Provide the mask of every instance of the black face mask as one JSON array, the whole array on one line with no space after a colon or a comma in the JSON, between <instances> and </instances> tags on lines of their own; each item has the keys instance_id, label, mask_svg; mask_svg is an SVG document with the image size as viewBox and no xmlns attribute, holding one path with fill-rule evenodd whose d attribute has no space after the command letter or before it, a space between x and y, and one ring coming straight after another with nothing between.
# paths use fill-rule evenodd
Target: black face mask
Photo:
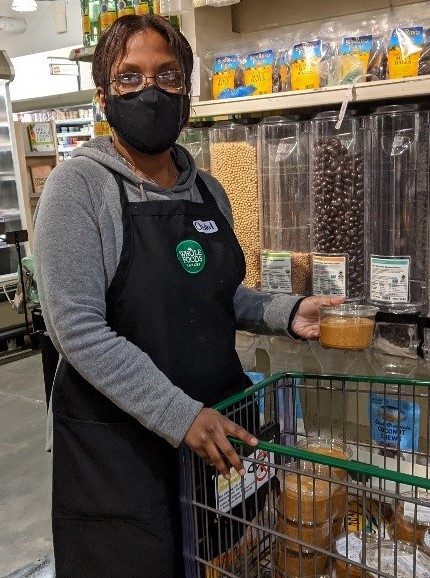
<instances>
[{"instance_id":1,"label":"black face mask","mask_svg":"<svg viewBox=\"0 0 430 578\"><path fill-rule=\"evenodd\" d=\"M107 106L106 114L109 125L114 129L118 136L138 151L150 155L158 154L164 152L174 145L189 116L190 101L188 95L171 94L154 86L149 86L140 91L124 95L107 95L106 102Z\"/></svg>"}]
</instances>

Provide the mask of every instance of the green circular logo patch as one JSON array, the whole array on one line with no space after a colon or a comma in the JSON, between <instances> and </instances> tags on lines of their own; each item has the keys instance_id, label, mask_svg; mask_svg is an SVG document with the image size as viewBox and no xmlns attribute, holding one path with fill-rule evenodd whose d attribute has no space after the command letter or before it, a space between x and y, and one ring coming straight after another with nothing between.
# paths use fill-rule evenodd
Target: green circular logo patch
<instances>
[{"instance_id":1,"label":"green circular logo patch","mask_svg":"<svg viewBox=\"0 0 430 578\"><path fill-rule=\"evenodd\" d=\"M183 268L190 274L196 274L201 272L205 265L206 260L204 252L200 244L193 240L186 240L179 243L176 249L177 257Z\"/></svg>"}]
</instances>

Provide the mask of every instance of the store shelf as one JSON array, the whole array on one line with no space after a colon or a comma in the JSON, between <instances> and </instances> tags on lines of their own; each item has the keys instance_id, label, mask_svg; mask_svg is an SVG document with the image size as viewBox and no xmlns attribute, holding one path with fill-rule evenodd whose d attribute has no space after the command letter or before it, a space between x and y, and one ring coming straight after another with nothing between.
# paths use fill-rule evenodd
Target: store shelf
<instances>
[{"instance_id":1,"label":"store shelf","mask_svg":"<svg viewBox=\"0 0 430 578\"><path fill-rule=\"evenodd\" d=\"M404 98L422 96L430 94L430 75L412 78L360 83L353 86L344 86L330 87L314 90L295 91L232 99L204 101L193 103L191 117L194 118L224 116L240 114L302 108L318 107L332 105L340 105L349 91L352 102L362 102Z\"/></svg>"},{"instance_id":2,"label":"store shelf","mask_svg":"<svg viewBox=\"0 0 430 578\"><path fill-rule=\"evenodd\" d=\"M25 153L25 156L28 157L51 157L56 155L56 151L54 150L50 151L30 151Z\"/></svg>"},{"instance_id":3,"label":"store shelf","mask_svg":"<svg viewBox=\"0 0 430 578\"><path fill-rule=\"evenodd\" d=\"M87 105L91 104L94 93L94 89L73 92L57 94L47 96L28 99L17 100L12 102L12 109L14 113L35 111L56 108L64 108L83 105ZM88 119L73 119L73 123L77 120L83 120L88 121Z\"/></svg>"},{"instance_id":4,"label":"store shelf","mask_svg":"<svg viewBox=\"0 0 430 578\"><path fill-rule=\"evenodd\" d=\"M59 153L63 153L70 152L79 147L76 146L68 146L64 147L59 147L58 150Z\"/></svg>"},{"instance_id":5,"label":"store shelf","mask_svg":"<svg viewBox=\"0 0 430 578\"><path fill-rule=\"evenodd\" d=\"M81 125L90 124L92 121L92 119L88 117L86 118L64 119L57 119L54 121L56 125L64 126L73 125ZM57 133L60 134L68 134L70 135L72 133Z\"/></svg>"},{"instance_id":6,"label":"store shelf","mask_svg":"<svg viewBox=\"0 0 430 578\"><path fill-rule=\"evenodd\" d=\"M72 49L69 56L69 60L73 61L88 62L92 62L95 46L89 47L83 47Z\"/></svg>"},{"instance_id":7,"label":"store shelf","mask_svg":"<svg viewBox=\"0 0 430 578\"><path fill-rule=\"evenodd\" d=\"M57 132L57 137L61 138L68 137L78 137L82 136L87 137L91 137L91 133L89 132L83 132L80 131L76 132Z\"/></svg>"}]
</instances>

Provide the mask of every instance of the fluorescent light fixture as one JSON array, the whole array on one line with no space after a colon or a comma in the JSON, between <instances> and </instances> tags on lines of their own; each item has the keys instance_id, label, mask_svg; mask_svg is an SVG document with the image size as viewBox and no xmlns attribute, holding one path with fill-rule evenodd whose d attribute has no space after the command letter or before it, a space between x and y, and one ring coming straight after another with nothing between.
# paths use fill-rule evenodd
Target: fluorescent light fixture
<instances>
[{"instance_id":1,"label":"fluorescent light fixture","mask_svg":"<svg viewBox=\"0 0 430 578\"><path fill-rule=\"evenodd\" d=\"M13 0L12 5L12 10L22 12L31 12L37 10L37 5L36 0Z\"/></svg>"}]
</instances>

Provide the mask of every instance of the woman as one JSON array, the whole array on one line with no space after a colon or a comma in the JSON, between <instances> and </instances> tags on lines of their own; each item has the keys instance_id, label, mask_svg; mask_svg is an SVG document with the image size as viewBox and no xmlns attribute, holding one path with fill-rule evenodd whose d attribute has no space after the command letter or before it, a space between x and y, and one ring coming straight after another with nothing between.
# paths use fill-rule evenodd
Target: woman
<instances>
[{"instance_id":1,"label":"woman","mask_svg":"<svg viewBox=\"0 0 430 578\"><path fill-rule=\"evenodd\" d=\"M242 475L244 466L225 436L233 435L254 446L257 439L210 408L216 401L249 385L234 349L235 329L240 326L253 330L268 328L311 339L317 337L316 299L299 300L285 296L272 297L241 287L245 269L244 257L231 227L231 212L227 197L216 179L197 171L190 155L174 143L189 117L192 52L187 40L162 18L126 16L115 22L96 47L93 63L93 75L102 106L113 131L113 138L95 139L74 152L74 158L56 168L48 179L37 216L35 244L41 302L48 331L62 358L53 387L53 533L57 577L126 578L179 578L183 574L179 514L177 448L182 441L229 478L230 464ZM202 231L195 221L214 222L211 235Z\"/></svg>"}]
</instances>

